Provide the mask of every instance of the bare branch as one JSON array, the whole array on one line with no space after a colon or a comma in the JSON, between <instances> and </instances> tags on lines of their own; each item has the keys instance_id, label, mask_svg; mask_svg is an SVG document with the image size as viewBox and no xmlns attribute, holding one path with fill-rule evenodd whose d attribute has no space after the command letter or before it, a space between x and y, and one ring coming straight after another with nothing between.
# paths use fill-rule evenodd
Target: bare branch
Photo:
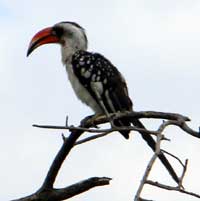
<instances>
[{"instance_id":1,"label":"bare branch","mask_svg":"<svg viewBox=\"0 0 200 201\"><path fill-rule=\"evenodd\" d=\"M90 190L92 188L99 186L109 185L111 178L104 177L98 178L100 177L93 177L75 184L72 185L62 189L55 189L57 194L60 196L59 200L62 200L70 198L86 191Z\"/></svg>"},{"instance_id":2,"label":"bare branch","mask_svg":"<svg viewBox=\"0 0 200 201\"><path fill-rule=\"evenodd\" d=\"M105 132L100 134L99 134L88 137L84 139L80 140L75 143L75 145L79 145L90 141L95 140L95 139L104 137L109 134L111 133L109 132Z\"/></svg>"},{"instance_id":3,"label":"bare branch","mask_svg":"<svg viewBox=\"0 0 200 201\"><path fill-rule=\"evenodd\" d=\"M200 198L200 195L192 192L187 191L183 189L181 189L178 187L174 187L159 183L160 182L156 182L149 180L147 180L146 183L147 184L161 188L166 190L170 190L179 192L190 195L195 197Z\"/></svg>"},{"instance_id":4,"label":"bare branch","mask_svg":"<svg viewBox=\"0 0 200 201\"><path fill-rule=\"evenodd\" d=\"M63 139L63 144L56 156L48 172L43 184L39 190L32 195L14 201L59 201L67 199L78 194L86 191L96 186L107 185L111 179L106 177L100 178L95 177L83 181L65 188L59 189L55 189L53 186L58 173L60 169L62 164L74 146L77 145L106 136L112 132L117 131L131 130L141 132L145 137L145 134L150 135L154 135L157 137L156 150L148 164L134 200L137 201L148 201L140 197L142 191L145 184L149 184L152 185L169 190L174 190L194 196L200 198L200 196L198 195L184 190L182 184L187 168L187 159L184 165L179 158L165 151L164 152L170 155L178 160L183 166L183 170L178 187L173 187L164 185L157 182L153 182L147 179L151 170L156 159L161 156L162 153L160 147L161 141L166 138L162 133L167 126L171 125L175 125L179 127L187 133L200 139L200 131L197 132L190 128L185 122L191 120L189 118L179 114L173 113L166 113L150 111L145 111L143 112L130 112L118 113L109 115L109 119L105 116L99 116L95 118L86 117L81 123L78 127L68 125L68 116L66 119L65 126L37 125L32 126L43 128L58 129L68 129L71 133L67 138L62 135ZM167 120L162 123L156 131L147 130L144 128L135 127L131 126L125 127L114 127L107 129L98 129L97 125L105 123L110 122L110 117L112 120L119 119L126 119L131 120L143 118L163 119ZM81 140L77 141L78 139L85 131L92 133L99 133ZM93 129L89 128L93 126ZM179 181L179 177L177 180Z\"/></svg>"},{"instance_id":5,"label":"bare branch","mask_svg":"<svg viewBox=\"0 0 200 201\"><path fill-rule=\"evenodd\" d=\"M158 132L154 131L148 130L145 129L132 126L115 127L107 129L95 129L85 128L78 126L79 127L71 126L61 126L45 125L38 125L34 124L33 127L43 128L48 129L65 129L71 131L79 131L93 133L109 133L117 131L122 131L127 130L134 131L143 132L147 134L151 134L157 136Z\"/></svg>"},{"instance_id":6,"label":"bare branch","mask_svg":"<svg viewBox=\"0 0 200 201\"><path fill-rule=\"evenodd\" d=\"M135 196L134 201L139 201L141 199L140 196L145 184L148 177L153 166L153 165L155 162L157 158L160 153L160 146L162 138L162 134L161 133L168 124L166 123L168 122L163 122L163 124L159 127L158 132L160 132L157 136L156 149L153 155L148 164L142 179L139 187Z\"/></svg>"},{"instance_id":7,"label":"bare branch","mask_svg":"<svg viewBox=\"0 0 200 201\"><path fill-rule=\"evenodd\" d=\"M64 140L64 142L61 148L55 158L48 172L44 182L41 188L46 189L52 189L57 175L60 168L65 159L73 147L76 141L80 136L80 135L84 132L80 130L76 130L72 132L71 132L70 136L66 139L68 140ZM87 125L87 122L82 121L82 123L81 127L88 127L91 125Z\"/></svg>"},{"instance_id":8,"label":"bare branch","mask_svg":"<svg viewBox=\"0 0 200 201\"><path fill-rule=\"evenodd\" d=\"M134 201L139 201L141 200L140 196L141 194L147 179L149 175L155 161L157 157L158 156L154 153L148 164L142 179L141 181L138 189L135 196Z\"/></svg>"},{"instance_id":9,"label":"bare branch","mask_svg":"<svg viewBox=\"0 0 200 201\"><path fill-rule=\"evenodd\" d=\"M34 194L20 199L14 200L12 201L58 201L65 200L84 192L90 190L90 189L98 186L109 185L111 178L103 177L94 177L77 183L72 185L65 188L57 189L44 189L40 190Z\"/></svg>"},{"instance_id":10,"label":"bare branch","mask_svg":"<svg viewBox=\"0 0 200 201\"><path fill-rule=\"evenodd\" d=\"M65 126L68 126L68 122L69 118L70 117L66 116Z\"/></svg>"},{"instance_id":11,"label":"bare branch","mask_svg":"<svg viewBox=\"0 0 200 201\"><path fill-rule=\"evenodd\" d=\"M184 189L182 182L183 184L183 180L187 170L188 160L187 158L185 161L185 163L181 177L180 176L179 188L183 188Z\"/></svg>"},{"instance_id":12,"label":"bare branch","mask_svg":"<svg viewBox=\"0 0 200 201\"><path fill-rule=\"evenodd\" d=\"M139 200L137 201L154 201L152 200L148 200L143 198L139 198Z\"/></svg>"},{"instance_id":13,"label":"bare branch","mask_svg":"<svg viewBox=\"0 0 200 201\"><path fill-rule=\"evenodd\" d=\"M200 130L198 131L196 131L192 129L184 122L177 121L176 123L175 121L173 125L175 125L179 126L182 130L191 135L195 137L200 138Z\"/></svg>"},{"instance_id":14,"label":"bare branch","mask_svg":"<svg viewBox=\"0 0 200 201\"><path fill-rule=\"evenodd\" d=\"M171 121L167 121L167 125L175 125L179 127L187 133L195 137L200 138L200 131L196 131L190 128L186 123L186 121L190 121L191 120L187 117L176 113L168 113L149 111L137 112L133 111L135 112L114 113L110 115L110 118L117 119L134 119L145 118L164 119L169 120ZM157 132L153 131L148 131L148 130L135 127L125 127L106 129L100 129L102 130L94 129L90 129L81 127L67 126L69 125L64 126L60 126L42 125L34 125L36 124L32 125L35 127L53 129L66 129L71 131L76 130L85 131L94 133L111 132L115 131L132 130L140 132L145 132L148 134L152 134L157 135ZM104 115L100 116L99 116L95 119L90 120L88 117L87 121L88 125L91 125L88 127L93 127L97 125L109 122L109 119ZM164 127L163 129L167 126L163 125Z\"/></svg>"},{"instance_id":15,"label":"bare branch","mask_svg":"<svg viewBox=\"0 0 200 201\"><path fill-rule=\"evenodd\" d=\"M42 186L42 188L46 189L50 189L52 188L59 170L63 162L71 150L74 145L76 141L80 136L82 133L82 131L75 131L70 134L70 138L69 136L66 141L65 139L64 142L62 146L56 156L48 172L44 182Z\"/></svg>"},{"instance_id":16,"label":"bare branch","mask_svg":"<svg viewBox=\"0 0 200 201\"><path fill-rule=\"evenodd\" d=\"M170 156L174 158L180 163L183 168L185 167L185 163L184 165L183 162L176 156L170 153L165 150L161 149L162 152L169 155Z\"/></svg>"},{"instance_id":17,"label":"bare branch","mask_svg":"<svg viewBox=\"0 0 200 201\"><path fill-rule=\"evenodd\" d=\"M143 111L139 112L133 111L135 112L118 113L118 118L128 117L137 118L135 119L146 118L162 119L171 120L175 120L182 119L184 121L189 121L191 120L187 117L180 114L174 113L157 112L155 111Z\"/></svg>"}]
</instances>

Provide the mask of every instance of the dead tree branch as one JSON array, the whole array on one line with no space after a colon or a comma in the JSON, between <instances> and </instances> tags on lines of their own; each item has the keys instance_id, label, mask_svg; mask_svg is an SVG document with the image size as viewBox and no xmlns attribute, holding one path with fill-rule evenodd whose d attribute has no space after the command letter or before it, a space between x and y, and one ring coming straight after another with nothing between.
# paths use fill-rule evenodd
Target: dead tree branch
<instances>
[{"instance_id":1,"label":"dead tree branch","mask_svg":"<svg viewBox=\"0 0 200 201\"><path fill-rule=\"evenodd\" d=\"M32 125L36 127L52 129L63 129L68 130L72 133L67 138L63 136L63 144L56 156L51 165L44 181L42 185L39 190L35 193L27 197L15 200L16 201L59 201L64 200L86 191L92 188L97 186L108 185L111 179L106 177L99 178L95 177L91 178L65 188L57 189L54 188L54 184L59 171L64 161L74 146L93 140L103 137L115 131L130 130L141 132L148 135L152 135L156 136L157 140L156 146L156 150L154 154L149 162L142 180L135 197L135 201L143 200L140 195L141 195L144 185L148 184L152 185L169 190L175 190L200 198L200 196L196 194L185 191L182 186L183 179L186 172L187 166L187 160L185 166L183 164L179 158L167 152L169 154L178 160L183 166L183 172L180 178L180 182L178 187L171 187L163 185L157 182L153 182L147 179L151 170L156 159L162 151L160 147L161 141L166 139L162 134L165 128L170 125L174 125L177 126L187 133L195 137L200 138L200 132L195 131L188 126L186 122L191 120L189 118L179 114L173 113L166 113L150 111L146 111L142 112L130 112L111 114L109 118L114 119L137 119L146 118L161 119L166 120L160 125L158 129L154 131L136 127L131 126L125 127L112 127L108 129L98 129L97 125L110 122L110 120L105 116L100 116L97 118L86 118L82 120L80 126L77 127L73 126L68 126L68 118L66 121L66 126L36 125ZM85 132L98 133L94 135L78 141L78 138Z\"/></svg>"},{"instance_id":2,"label":"dead tree branch","mask_svg":"<svg viewBox=\"0 0 200 201\"><path fill-rule=\"evenodd\" d=\"M98 177L94 177L77 183L72 185L65 188L57 189L52 188L48 189L44 189L42 188L32 195L22 198L15 200L12 201L58 201L65 200L84 192L89 190L92 188L99 186L108 185L111 179L109 178L104 177L100 178Z\"/></svg>"},{"instance_id":3,"label":"dead tree branch","mask_svg":"<svg viewBox=\"0 0 200 201\"><path fill-rule=\"evenodd\" d=\"M168 125L167 122L162 123L158 130L159 134L157 135L156 142L156 149L148 164L143 177L140 184L134 199L134 201L138 201L142 199L141 197L140 199L140 196L141 194L148 177L153 166L153 165L155 162L157 158L160 153L161 150L160 149L162 137L162 132L167 125Z\"/></svg>"},{"instance_id":4,"label":"dead tree branch","mask_svg":"<svg viewBox=\"0 0 200 201\"><path fill-rule=\"evenodd\" d=\"M106 177L100 178L94 177L74 185L61 189L54 189L53 185L63 162L73 147L76 141L81 135L84 132L81 130L73 130L70 135L66 140L64 140L63 144L56 156L48 172L43 184L39 190L35 193L31 195L24 198L18 199L12 201L59 201L67 199L73 196L77 195L90 189L97 186L108 185L111 179ZM91 126L91 122L86 117L82 122L80 126L80 127L87 128Z\"/></svg>"},{"instance_id":5,"label":"dead tree branch","mask_svg":"<svg viewBox=\"0 0 200 201\"><path fill-rule=\"evenodd\" d=\"M184 190L183 184L183 180L187 169L188 161L187 159L185 162L185 164L183 164L181 160L176 156L173 155L168 152L165 152L176 159L183 167L183 169L182 174L180 178L179 185L176 187L174 187L166 185L161 184L157 182L155 182L148 180L148 177L153 166L158 156L162 150L159 148L161 147L162 133L166 127L170 125L174 125L174 120L169 120L163 122L158 129L157 141L156 146L156 150L152 157L151 158L148 164L142 179L136 194L134 200L135 201L137 201L144 200L144 199L140 197L145 184L148 184L162 188L166 190L173 190L190 195L196 197L200 198L200 195Z\"/></svg>"},{"instance_id":6,"label":"dead tree branch","mask_svg":"<svg viewBox=\"0 0 200 201\"><path fill-rule=\"evenodd\" d=\"M152 180L147 180L146 183L147 184L161 188L166 190L175 191L186 194L190 195L197 198L200 198L200 195L192 192L187 191L183 189L181 189L178 187L173 187L168 185L162 184L158 182L150 181Z\"/></svg>"},{"instance_id":7,"label":"dead tree branch","mask_svg":"<svg viewBox=\"0 0 200 201\"><path fill-rule=\"evenodd\" d=\"M200 138L200 131L196 131L189 127L186 123L186 122L191 120L189 118L180 114L174 113L165 113L161 112L149 111L138 112L132 111L134 112L129 112L117 113L111 114L110 117L114 119L134 119L149 118L156 119L171 120L167 122L170 125L174 125L179 127L188 134L189 134L195 137ZM79 127L69 126L62 126L42 125L38 125L34 124L33 126L35 127L51 129L61 129L73 131L74 130L87 131L85 132L97 133L110 132L126 130L134 130L140 132L145 132L148 134L153 134L157 136L158 132L139 128L135 127L122 127L118 128L116 127L109 129L91 129L80 126ZM92 127L105 123L109 122L108 118L106 116L102 115L91 121L88 118L88 122L90 125L90 127Z\"/></svg>"}]
</instances>

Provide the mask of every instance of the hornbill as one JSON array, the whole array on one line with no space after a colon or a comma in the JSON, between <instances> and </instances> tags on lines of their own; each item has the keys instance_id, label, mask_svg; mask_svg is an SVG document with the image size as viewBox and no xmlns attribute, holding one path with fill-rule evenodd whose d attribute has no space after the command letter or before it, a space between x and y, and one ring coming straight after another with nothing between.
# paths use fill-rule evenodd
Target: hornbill
<instances>
[{"instance_id":1,"label":"hornbill","mask_svg":"<svg viewBox=\"0 0 200 201\"><path fill-rule=\"evenodd\" d=\"M38 47L45 44L52 43L60 44L61 48L62 60L67 72L69 80L78 98L92 109L96 115L105 114L108 118L110 113L128 111L132 111L132 102L129 96L126 81L118 70L110 61L100 54L87 51L88 42L85 30L78 23L66 21L58 23L53 26L44 29L35 34L30 43L27 53L27 57ZM173 168L163 153L161 152L158 156L174 180L179 184L179 179ZM145 128L139 120L135 119L130 121L126 120L115 120L110 122L117 126L128 126L132 124L140 128ZM155 151L156 143L152 136L140 131L142 137L147 143L153 151ZM129 131L119 131L127 140L129 137Z\"/></svg>"}]
</instances>

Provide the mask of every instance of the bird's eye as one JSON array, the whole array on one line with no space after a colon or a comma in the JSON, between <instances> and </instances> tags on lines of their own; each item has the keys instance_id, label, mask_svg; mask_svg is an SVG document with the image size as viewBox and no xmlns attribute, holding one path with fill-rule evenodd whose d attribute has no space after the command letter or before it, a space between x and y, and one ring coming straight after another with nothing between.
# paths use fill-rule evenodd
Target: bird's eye
<instances>
[{"instance_id":1,"label":"bird's eye","mask_svg":"<svg viewBox=\"0 0 200 201\"><path fill-rule=\"evenodd\" d=\"M67 30L66 33L67 37L72 38L74 33L73 32L72 30Z\"/></svg>"},{"instance_id":2,"label":"bird's eye","mask_svg":"<svg viewBox=\"0 0 200 201\"><path fill-rule=\"evenodd\" d=\"M54 32L56 36L61 37L62 36L64 31L62 27L55 27L53 28L53 32Z\"/></svg>"}]
</instances>

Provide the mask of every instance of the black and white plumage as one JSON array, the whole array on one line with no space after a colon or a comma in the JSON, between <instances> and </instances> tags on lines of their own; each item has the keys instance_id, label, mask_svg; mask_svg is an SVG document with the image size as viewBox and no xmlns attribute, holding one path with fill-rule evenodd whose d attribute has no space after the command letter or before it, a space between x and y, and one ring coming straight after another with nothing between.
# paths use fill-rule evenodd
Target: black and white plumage
<instances>
[{"instance_id":1,"label":"black and white plumage","mask_svg":"<svg viewBox=\"0 0 200 201\"><path fill-rule=\"evenodd\" d=\"M88 41L84 29L76 23L72 22L62 22L50 27L46 28L37 33L32 39L29 46L27 54L28 55L35 49L43 44L52 43L57 43L61 45L62 62L65 65L69 80L77 96L82 102L86 104L97 114L104 114L108 115L112 112L123 111L132 111L132 103L129 97L126 83L122 75L110 61L101 55L96 53L87 52ZM159 157L160 159L176 182L179 183L179 179L169 162L163 153L159 153ZM136 119L131 122L118 120L113 123L118 126L128 126L132 124L140 128L145 128L139 120ZM151 135L141 132L141 135L154 152L155 150L155 142ZM124 137L128 139L128 131L121 132Z\"/></svg>"},{"instance_id":2,"label":"black and white plumage","mask_svg":"<svg viewBox=\"0 0 200 201\"><path fill-rule=\"evenodd\" d=\"M84 51L77 51L72 58L72 65L73 71L75 75L79 80L80 84L85 87L93 100L89 101L84 99L84 102L94 110L96 114L103 114L106 112L111 113L115 113L119 111L132 111L132 103L129 97L127 87L125 81L120 73L117 69L111 62L101 55L96 53L92 53ZM113 123L118 126L128 126L131 124L126 121L117 121L117 120ZM128 131L121 132L124 137L128 139ZM102 101L102 106L100 102L100 101ZM85 99L85 94L83 96Z\"/></svg>"}]
</instances>

